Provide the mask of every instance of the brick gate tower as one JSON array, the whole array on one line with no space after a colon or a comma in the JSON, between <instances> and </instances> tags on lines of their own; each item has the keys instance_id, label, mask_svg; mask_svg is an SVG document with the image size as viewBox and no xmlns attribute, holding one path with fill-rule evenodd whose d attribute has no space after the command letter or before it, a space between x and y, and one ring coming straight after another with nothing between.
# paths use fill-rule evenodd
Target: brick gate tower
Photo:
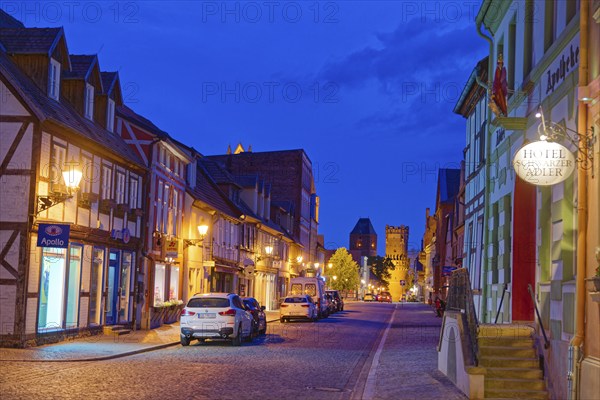
<instances>
[{"instance_id":1,"label":"brick gate tower","mask_svg":"<svg viewBox=\"0 0 600 400\"><path fill-rule=\"evenodd\" d=\"M409 289L407 280L408 280L409 261L408 256L408 243L409 227L402 225L398 227L394 226L386 225L386 257L390 258L394 265L394 269L389 280L389 290L392 296L393 301L401 301L403 294ZM404 281L405 285L401 286L401 281Z\"/></svg>"}]
</instances>

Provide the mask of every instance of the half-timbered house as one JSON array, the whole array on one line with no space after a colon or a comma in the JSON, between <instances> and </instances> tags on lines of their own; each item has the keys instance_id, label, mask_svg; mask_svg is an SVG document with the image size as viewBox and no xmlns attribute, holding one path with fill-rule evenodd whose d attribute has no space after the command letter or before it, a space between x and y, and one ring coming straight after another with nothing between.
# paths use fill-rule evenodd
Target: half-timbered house
<instances>
[{"instance_id":1,"label":"half-timbered house","mask_svg":"<svg viewBox=\"0 0 600 400\"><path fill-rule=\"evenodd\" d=\"M26 28L19 24L6 28L0 27L0 177L2 184L0 196L0 342L6 346L21 346L64 338L65 333L76 334L105 325L135 324L134 305L136 301L135 273L141 253L142 219L142 191L146 169L141 159L119 136L112 133L114 122L113 106L122 104L117 73L102 73L96 56L70 56L63 28Z\"/></svg>"},{"instance_id":2,"label":"half-timbered house","mask_svg":"<svg viewBox=\"0 0 600 400\"><path fill-rule=\"evenodd\" d=\"M188 154L183 151L171 137L146 118L138 114L126 106L119 106L116 112L117 118L116 131L149 168L149 186L146 195L147 200L146 255L141 272L146 290L144 305L140 304L140 319L142 328L150 328L158 326L164 322L173 322L177 317L177 313L169 313L169 321L164 320L164 308L179 305L183 299L183 244L182 240L183 214L186 186L193 188L195 184L195 168L189 167L193 160Z\"/></svg>"}]
</instances>

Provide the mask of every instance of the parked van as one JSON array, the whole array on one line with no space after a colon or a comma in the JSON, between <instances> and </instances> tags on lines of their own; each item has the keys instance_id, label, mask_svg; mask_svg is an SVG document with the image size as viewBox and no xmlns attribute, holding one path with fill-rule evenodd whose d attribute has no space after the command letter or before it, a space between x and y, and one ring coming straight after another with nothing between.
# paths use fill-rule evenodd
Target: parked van
<instances>
[{"instance_id":1,"label":"parked van","mask_svg":"<svg viewBox=\"0 0 600 400\"><path fill-rule=\"evenodd\" d=\"M325 293L325 283L320 277L297 277L290 279L290 288L289 286L288 296L299 295L311 295L317 306L318 318L323 318L329 315L328 307L324 297Z\"/></svg>"}]
</instances>

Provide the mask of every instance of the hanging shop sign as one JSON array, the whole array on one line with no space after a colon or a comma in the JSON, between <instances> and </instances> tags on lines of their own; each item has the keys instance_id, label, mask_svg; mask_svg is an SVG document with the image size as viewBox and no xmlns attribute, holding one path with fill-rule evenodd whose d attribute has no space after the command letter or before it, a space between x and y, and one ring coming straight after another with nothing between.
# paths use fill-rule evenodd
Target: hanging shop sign
<instances>
[{"instance_id":1,"label":"hanging shop sign","mask_svg":"<svg viewBox=\"0 0 600 400\"><path fill-rule=\"evenodd\" d=\"M111 236L110 234L111 239L120 240L122 240L125 244L129 243L129 242L131 238L130 232L128 228L125 228L121 230L113 229L111 231Z\"/></svg>"},{"instance_id":2,"label":"hanging shop sign","mask_svg":"<svg viewBox=\"0 0 600 400\"><path fill-rule=\"evenodd\" d=\"M164 257L167 258L178 258L179 239L168 239L164 241Z\"/></svg>"},{"instance_id":3,"label":"hanging shop sign","mask_svg":"<svg viewBox=\"0 0 600 400\"><path fill-rule=\"evenodd\" d=\"M69 224L52 224L40 223L38 227L38 232L37 247L67 248L69 244L70 226Z\"/></svg>"},{"instance_id":4,"label":"hanging shop sign","mask_svg":"<svg viewBox=\"0 0 600 400\"><path fill-rule=\"evenodd\" d=\"M513 161L513 166L518 176L522 179L531 184L539 186L548 186L557 184L567 179L573 172L575 168L575 159L573 153L559 143L540 140L523 146L516 152Z\"/></svg>"}]
</instances>

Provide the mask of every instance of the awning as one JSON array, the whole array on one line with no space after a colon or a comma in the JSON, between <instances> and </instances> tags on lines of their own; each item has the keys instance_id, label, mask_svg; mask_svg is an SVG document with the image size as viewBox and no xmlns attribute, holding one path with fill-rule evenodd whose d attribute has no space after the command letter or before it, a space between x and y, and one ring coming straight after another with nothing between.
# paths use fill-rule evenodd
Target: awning
<instances>
[{"instance_id":1,"label":"awning","mask_svg":"<svg viewBox=\"0 0 600 400\"><path fill-rule=\"evenodd\" d=\"M253 260L249 258L245 258L243 261L244 268L245 267L250 266L254 266L255 264Z\"/></svg>"}]
</instances>

